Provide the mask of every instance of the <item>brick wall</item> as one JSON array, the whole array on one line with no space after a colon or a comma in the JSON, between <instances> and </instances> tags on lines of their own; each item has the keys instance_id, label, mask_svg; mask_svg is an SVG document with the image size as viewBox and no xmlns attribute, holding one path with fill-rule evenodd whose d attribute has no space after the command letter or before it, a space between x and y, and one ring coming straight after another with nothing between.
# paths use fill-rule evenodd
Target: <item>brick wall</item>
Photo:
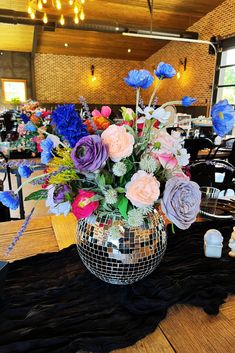
<instances>
[{"instance_id":1,"label":"brick wall","mask_svg":"<svg viewBox=\"0 0 235 353\"><path fill-rule=\"evenodd\" d=\"M115 104L134 104L135 98L133 90L124 83L123 78L126 77L129 70L141 68L144 62L122 60L118 60L59 55L45 54L36 54L35 61L35 69L36 91L37 99L43 103L77 103L81 95L85 97L88 103ZM91 65L95 65L95 75L98 79L92 83L91 79Z\"/></svg>"},{"instance_id":2,"label":"brick wall","mask_svg":"<svg viewBox=\"0 0 235 353\"><path fill-rule=\"evenodd\" d=\"M145 67L152 72L154 67L161 61L162 61L172 64L177 71L180 58L187 58L187 68L185 72L183 72L180 79L175 78L163 81L162 85L158 91L159 103L180 99L182 96L187 95L198 98L198 105L205 105L210 101L212 80L215 66L215 57L208 54L208 46L204 44L183 43L177 42L171 42L165 46L145 61ZM235 33L235 0L227 0L219 6L202 18L188 29L190 31L194 31L198 32L201 40L209 40L212 35L217 35L224 36ZM150 93L146 92L145 96Z\"/></svg>"}]
</instances>

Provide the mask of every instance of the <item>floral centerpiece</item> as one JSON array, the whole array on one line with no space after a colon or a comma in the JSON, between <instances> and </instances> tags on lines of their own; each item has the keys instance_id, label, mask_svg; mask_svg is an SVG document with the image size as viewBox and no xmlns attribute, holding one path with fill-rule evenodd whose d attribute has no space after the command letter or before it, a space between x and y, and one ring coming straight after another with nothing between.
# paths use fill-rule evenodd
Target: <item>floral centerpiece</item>
<instances>
[{"instance_id":1,"label":"floral centerpiece","mask_svg":"<svg viewBox=\"0 0 235 353\"><path fill-rule=\"evenodd\" d=\"M67 215L71 211L78 220L78 227L80 250L88 247L82 247L83 232L87 232L87 240L97 231L97 235L91 246L106 244L106 251L111 245L113 260L116 247L120 261L139 265L138 255L129 254L128 260L124 255L126 250L121 251L119 245L126 249L132 241L135 247L136 240L130 240L134 228L140 239L143 233L144 242L139 246L145 249L144 257L149 261L156 255L163 254L165 247L163 220L156 209L158 205L169 221L181 229L187 229L194 222L199 211L201 196L199 186L183 172L189 160L189 155L183 146L184 141L178 132L173 131L170 136L166 130L170 113L165 109L169 105L174 104L191 105L196 100L187 96L178 101L166 103L155 109L155 98L157 89L164 80L172 78L176 73L172 65L160 63L154 72L158 80L148 103L145 107L139 93L143 89L147 89L153 84L154 78L148 70L131 70L125 80L126 84L136 91L136 112L129 108L122 107L123 121L116 124L109 120L110 110L106 106L100 111L95 111L91 116L83 98L83 104L87 113L85 122L78 114L73 105L59 106L51 115L50 123L53 134L46 132L40 145L42 162L46 164L46 173L25 181L16 192L8 191L0 193L0 201L10 208L17 209L19 202L17 194L24 184L30 182L43 185L43 189L29 195L27 199L45 199L50 213ZM31 216L30 215L8 250L10 252L22 234ZM24 164L21 168L22 175L29 177L34 168ZM30 120L30 125L44 134L36 121ZM147 244L146 238L146 228L151 228L150 237ZM125 230L128 229L129 238L125 244ZM83 250L80 254L88 268ZM154 235L157 228L160 233L157 239ZM100 228L105 231L100 240ZM144 273L150 273L154 268L151 264L151 269ZM99 276L107 281L103 275ZM116 277L113 283L118 282Z\"/></svg>"}]
</instances>

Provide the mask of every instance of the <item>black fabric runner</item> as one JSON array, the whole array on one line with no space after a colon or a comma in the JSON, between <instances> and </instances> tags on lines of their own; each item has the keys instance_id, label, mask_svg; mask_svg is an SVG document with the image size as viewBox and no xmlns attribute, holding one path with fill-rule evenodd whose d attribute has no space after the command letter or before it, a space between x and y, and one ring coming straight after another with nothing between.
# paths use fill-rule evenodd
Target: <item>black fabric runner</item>
<instances>
[{"instance_id":1,"label":"black fabric runner","mask_svg":"<svg viewBox=\"0 0 235 353\"><path fill-rule=\"evenodd\" d=\"M118 286L105 283L95 277L86 270L80 260L75 245L56 253L39 255L10 264L3 297L0 301L0 353L75 353L80 350L102 353L131 345L154 330L162 319L166 316L168 308L175 303L184 303L201 307L209 314L217 314L220 306L229 293L235 293L235 260L228 256L229 249L227 245L234 225L233 221L196 223L187 231L177 230L175 235L168 231L168 244L167 251L160 265L150 276L135 284L127 286ZM204 257L203 250L203 238L205 231L211 228L219 229L224 237L223 257L219 259L212 259Z\"/></svg>"}]
</instances>

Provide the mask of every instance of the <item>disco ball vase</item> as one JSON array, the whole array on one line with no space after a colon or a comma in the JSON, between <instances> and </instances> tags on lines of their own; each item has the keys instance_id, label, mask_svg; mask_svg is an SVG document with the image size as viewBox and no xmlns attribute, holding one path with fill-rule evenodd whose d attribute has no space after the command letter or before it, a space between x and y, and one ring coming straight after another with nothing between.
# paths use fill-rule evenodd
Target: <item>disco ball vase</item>
<instances>
[{"instance_id":1,"label":"disco ball vase","mask_svg":"<svg viewBox=\"0 0 235 353\"><path fill-rule=\"evenodd\" d=\"M144 224L140 227L129 227L125 220L119 216L111 215L105 216L97 215L93 215L79 222L77 228L77 244L78 252L82 261L89 271L97 277L106 282L119 285L126 285L136 282L150 274L159 264L165 252L167 244L167 237L165 223L161 215L157 212L153 212L147 216Z\"/></svg>"}]
</instances>

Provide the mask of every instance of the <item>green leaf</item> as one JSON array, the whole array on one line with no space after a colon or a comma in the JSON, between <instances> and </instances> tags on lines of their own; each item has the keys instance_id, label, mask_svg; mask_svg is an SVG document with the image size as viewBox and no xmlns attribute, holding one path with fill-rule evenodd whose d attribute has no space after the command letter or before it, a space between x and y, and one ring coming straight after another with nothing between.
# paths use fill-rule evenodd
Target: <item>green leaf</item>
<instances>
[{"instance_id":1,"label":"green leaf","mask_svg":"<svg viewBox=\"0 0 235 353\"><path fill-rule=\"evenodd\" d=\"M119 210L121 215L127 220L128 218L127 213L128 203L128 199L124 196L120 196L118 200L117 206Z\"/></svg>"},{"instance_id":2,"label":"green leaf","mask_svg":"<svg viewBox=\"0 0 235 353\"><path fill-rule=\"evenodd\" d=\"M132 170L134 165L133 162L128 159L125 159L124 162L127 168L127 173Z\"/></svg>"},{"instance_id":3,"label":"green leaf","mask_svg":"<svg viewBox=\"0 0 235 353\"><path fill-rule=\"evenodd\" d=\"M105 180L105 176L102 174L100 174L96 179L96 181L99 186L99 187L103 188L104 187L106 183Z\"/></svg>"},{"instance_id":4,"label":"green leaf","mask_svg":"<svg viewBox=\"0 0 235 353\"><path fill-rule=\"evenodd\" d=\"M102 200L104 199L104 197L100 195L95 195L88 200L91 202Z\"/></svg>"},{"instance_id":5,"label":"green leaf","mask_svg":"<svg viewBox=\"0 0 235 353\"><path fill-rule=\"evenodd\" d=\"M26 197L25 196L25 201L34 200L46 199L47 197L48 191L43 189L44 190L39 190L35 192L32 193Z\"/></svg>"},{"instance_id":6,"label":"green leaf","mask_svg":"<svg viewBox=\"0 0 235 353\"><path fill-rule=\"evenodd\" d=\"M118 187L115 189L118 193L125 193L126 190L124 189L126 188Z\"/></svg>"}]
</instances>

